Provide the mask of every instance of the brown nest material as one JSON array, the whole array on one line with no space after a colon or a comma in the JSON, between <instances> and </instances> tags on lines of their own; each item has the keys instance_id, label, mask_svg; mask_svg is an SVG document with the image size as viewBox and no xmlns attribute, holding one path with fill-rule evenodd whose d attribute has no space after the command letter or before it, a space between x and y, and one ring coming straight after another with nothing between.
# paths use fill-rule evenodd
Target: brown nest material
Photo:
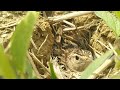
<instances>
[{"instance_id":1,"label":"brown nest material","mask_svg":"<svg viewBox=\"0 0 120 90\"><path fill-rule=\"evenodd\" d=\"M40 74L45 78L50 78L50 74L48 62L50 61L50 57L52 58L54 65L55 63L54 67L57 68L58 68L59 65L59 69L56 69L59 78L78 78L82 70L83 71L88 66L90 62L97 57L96 54L99 55L101 55L106 52L108 46L109 49L108 43L109 41L112 45L114 43L115 39L115 38L112 31L110 29L102 20L95 15L96 14L90 13L92 14L88 14L76 17L71 18L66 20L55 22L48 21L48 19L41 16L36 26L36 28L32 37L32 41L35 42L31 44L30 48L30 52L34 54L39 61L44 65L44 67L39 64L36 61L35 63ZM52 16L63 15L67 12L59 12L55 11L57 12L52 12ZM46 73L46 69L43 69L46 67L47 69L47 75ZM75 28L72 28L72 26L75 26ZM50 13L49 17L51 15Z\"/></svg>"},{"instance_id":2,"label":"brown nest material","mask_svg":"<svg viewBox=\"0 0 120 90\"><path fill-rule=\"evenodd\" d=\"M89 13L84 15L79 16L75 16L64 20L61 20L51 21L49 17L59 16L59 19L62 15L66 15L68 13L72 13L76 11L43 11L40 16L38 21L35 27L35 29L31 39L31 42L29 50L29 55L33 61L35 69L35 71L37 71L39 79L40 78L45 78L49 79L50 77L49 62L53 62L53 65L58 78L69 79L79 78L82 71L84 71L87 66L97 57L100 56L106 52L110 47L108 46L108 42L112 44L114 43L115 39L114 35L110 28L106 25L104 21L103 21L99 18L93 13ZM0 27L0 43L3 43L5 48L6 48L7 45L17 23L16 23L10 24L9 23L11 19L7 20L3 22L2 20L5 18L14 17L14 20L17 22L16 20L22 18L18 16L17 15L23 16L22 14L18 14L22 12L13 13L15 14L13 15L12 16L13 12L8 12L10 13L6 14L4 18L0 18L1 22L2 22L1 26ZM1 15L5 14L7 12L2 12ZM107 74L110 70L106 70ZM105 76L103 75L98 78ZM19 17L16 19L16 17L16 16Z\"/></svg>"}]
</instances>

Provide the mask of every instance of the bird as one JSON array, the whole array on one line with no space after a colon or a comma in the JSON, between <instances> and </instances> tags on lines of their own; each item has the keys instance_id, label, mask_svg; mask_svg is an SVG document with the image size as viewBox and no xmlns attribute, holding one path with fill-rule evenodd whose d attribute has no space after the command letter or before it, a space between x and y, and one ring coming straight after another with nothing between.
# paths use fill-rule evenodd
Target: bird
<instances>
[{"instance_id":1,"label":"bird","mask_svg":"<svg viewBox=\"0 0 120 90\"><path fill-rule=\"evenodd\" d=\"M89 50L85 50L77 48L71 48L73 49L68 49L67 51L68 53L66 57L66 64L69 69L74 72L77 72L75 71L80 72L84 71L87 66L93 61L93 57L91 52Z\"/></svg>"}]
</instances>

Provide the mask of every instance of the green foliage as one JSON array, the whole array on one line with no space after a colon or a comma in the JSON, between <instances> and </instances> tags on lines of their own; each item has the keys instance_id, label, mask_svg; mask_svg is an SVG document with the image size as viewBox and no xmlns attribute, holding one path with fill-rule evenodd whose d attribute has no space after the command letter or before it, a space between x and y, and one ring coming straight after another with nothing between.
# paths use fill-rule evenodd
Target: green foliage
<instances>
[{"instance_id":1,"label":"green foliage","mask_svg":"<svg viewBox=\"0 0 120 90\"><path fill-rule=\"evenodd\" d=\"M108 26L112 29L116 36L116 39L117 43L115 43L115 51L116 51L118 55L116 56L115 57L115 65L114 69L117 70L119 70L120 68L120 39L119 41L120 37L120 11L113 11L113 13L111 13L107 11L101 11L103 12L96 11L95 13L96 15L104 20ZM113 78L115 79L116 78L120 78L120 75L115 75Z\"/></svg>"},{"instance_id":2,"label":"green foliage","mask_svg":"<svg viewBox=\"0 0 120 90\"><path fill-rule=\"evenodd\" d=\"M2 77L6 79L12 78L13 79L17 78L14 70L11 66L9 60L7 56L4 52L4 50L1 44L0 46L0 76L4 76Z\"/></svg>"},{"instance_id":3,"label":"green foliage","mask_svg":"<svg viewBox=\"0 0 120 90\"><path fill-rule=\"evenodd\" d=\"M105 54L98 58L93 61L85 70L84 72L83 70L81 77L79 78L84 79L85 79L89 77L89 76L93 74L93 73L98 67L104 63L104 61L110 57L111 57L111 56L113 53L113 51L111 50L105 53Z\"/></svg>"},{"instance_id":4,"label":"green foliage","mask_svg":"<svg viewBox=\"0 0 120 90\"><path fill-rule=\"evenodd\" d=\"M53 67L53 63L50 62L49 65L50 67L51 79L57 79L57 76L56 75Z\"/></svg>"},{"instance_id":5,"label":"green foliage","mask_svg":"<svg viewBox=\"0 0 120 90\"><path fill-rule=\"evenodd\" d=\"M120 73L115 75L114 74L111 78L110 76L110 79L120 79Z\"/></svg>"},{"instance_id":6,"label":"green foliage","mask_svg":"<svg viewBox=\"0 0 120 90\"><path fill-rule=\"evenodd\" d=\"M24 68L27 50L29 46L30 40L33 30L33 28L37 18L38 18L38 13L34 12L28 12L27 14L18 26L17 26L15 31L11 39L11 42L10 53L12 57L12 63L14 67L16 70L20 70L22 73L24 70Z\"/></svg>"},{"instance_id":7,"label":"green foliage","mask_svg":"<svg viewBox=\"0 0 120 90\"><path fill-rule=\"evenodd\" d=\"M120 21L120 11L113 11L113 14L114 12L116 16Z\"/></svg>"},{"instance_id":8,"label":"green foliage","mask_svg":"<svg viewBox=\"0 0 120 90\"><path fill-rule=\"evenodd\" d=\"M120 56L116 56L115 59L115 69L120 69Z\"/></svg>"},{"instance_id":9,"label":"green foliage","mask_svg":"<svg viewBox=\"0 0 120 90\"><path fill-rule=\"evenodd\" d=\"M120 22L118 18L114 15L111 13L107 11L96 11L95 14L99 17L103 19L106 23L113 31L115 34L117 39L120 35Z\"/></svg>"},{"instance_id":10,"label":"green foliage","mask_svg":"<svg viewBox=\"0 0 120 90\"><path fill-rule=\"evenodd\" d=\"M25 73L24 72L25 77L23 78L28 78L29 79L34 78L33 75L33 70L29 61L28 63L28 60L24 60L26 61L25 64L25 71L24 69Z\"/></svg>"},{"instance_id":11,"label":"green foliage","mask_svg":"<svg viewBox=\"0 0 120 90\"><path fill-rule=\"evenodd\" d=\"M29 47L30 41L32 34L34 26L39 15L39 13L34 11L29 11L27 14L16 28L15 32L14 32L10 42L10 49L8 55L9 57L7 58L6 54L2 53L4 52L4 50L1 46L0 49L0 58L1 56L0 63L0 74L3 76L1 77L8 78L16 78L16 74L17 76L17 78L29 78L32 77L32 68L28 61L26 60L27 58L26 59L27 53L27 51ZM28 73L28 76L26 77L26 73Z\"/></svg>"}]
</instances>

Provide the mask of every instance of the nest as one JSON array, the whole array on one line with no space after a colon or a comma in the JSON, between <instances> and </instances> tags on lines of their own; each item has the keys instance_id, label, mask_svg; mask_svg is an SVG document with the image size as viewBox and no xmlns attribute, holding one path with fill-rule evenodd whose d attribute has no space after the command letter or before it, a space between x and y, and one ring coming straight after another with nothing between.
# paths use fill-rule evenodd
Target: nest
<instances>
[{"instance_id":1,"label":"nest","mask_svg":"<svg viewBox=\"0 0 120 90\"><path fill-rule=\"evenodd\" d=\"M111 30L105 23L104 21L99 18L93 13L89 13L82 15L78 16L74 16L70 18L61 20L57 20L56 18L61 18L63 14L64 15L75 12L73 11L43 11L40 15L36 25L31 39L31 43L28 51L29 51L30 56L34 63L36 70L39 74L38 73L38 77L43 78L50 79L50 75L49 62L53 62L54 69L58 78L63 79L73 79L80 78L81 72L83 72L92 61L98 57L102 55L110 48L108 44L109 43L114 44L115 39L114 34ZM2 44L3 42L5 49L13 32L14 31L6 30L3 33L4 28L1 28L0 35L0 40ZM110 72L111 67L108 67L105 71L100 74L97 78L102 78ZM20 14L20 17L24 15ZM4 34L8 33L6 36ZM20 13L22 12L19 12L16 14ZM4 13L5 12L1 13L4 14ZM6 16L7 17L10 15Z\"/></svg>"},{"instance_id":2,"label":"nest","mask_svg":"<svg viewBox=\"0 0 120 90\"><path fill-rule=\"evenodd\" d=\"M103 21L99 18L93 13L89 13L91 14L87 14L60 21L50 21L46 18L42 16L41 15L36 26L36 28L32 37L34 43L31 44L30 48L30 52L33 53L34 53L34 58L32 54L33 59L37 58L44 66L44 67L39 64L34 60L40 74L45 78L50 78L50 74L48 62L52 62L57 75L60 78L66 79L70 79L79 78L82 71L86 70L85 69L92 61L93 60L99 56L100 56L106 52L109 47L108 44L108 42L112 44L114 43L115 39L113 32L110 29L105 23L104 21ZM56 12L52 12L52 14L48 14L48 11L47 14L49 16L57 16L64 15L67 13L66 12L59 11L60 12L54 11ZM45 68L47 68L48 71L47 72ZM71 12L67 12L68 13L70 13Z\"/></svg>"}]
</instances>

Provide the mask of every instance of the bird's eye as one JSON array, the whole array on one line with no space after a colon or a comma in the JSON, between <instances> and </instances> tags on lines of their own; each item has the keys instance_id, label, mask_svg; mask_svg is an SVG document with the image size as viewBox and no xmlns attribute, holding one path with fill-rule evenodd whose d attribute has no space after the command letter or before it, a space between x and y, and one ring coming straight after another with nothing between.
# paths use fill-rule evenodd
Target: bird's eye
<instances>
[{"instance_id":1,"label":"bird's eye","mask_svg":"<svg viewBox=\"0 0 120 90\"><path fill-rule=\"evenodd\" d=\"M79 60L79 57L77 56L75 56L76 60Z\"/></svg>"}]
</instances>

